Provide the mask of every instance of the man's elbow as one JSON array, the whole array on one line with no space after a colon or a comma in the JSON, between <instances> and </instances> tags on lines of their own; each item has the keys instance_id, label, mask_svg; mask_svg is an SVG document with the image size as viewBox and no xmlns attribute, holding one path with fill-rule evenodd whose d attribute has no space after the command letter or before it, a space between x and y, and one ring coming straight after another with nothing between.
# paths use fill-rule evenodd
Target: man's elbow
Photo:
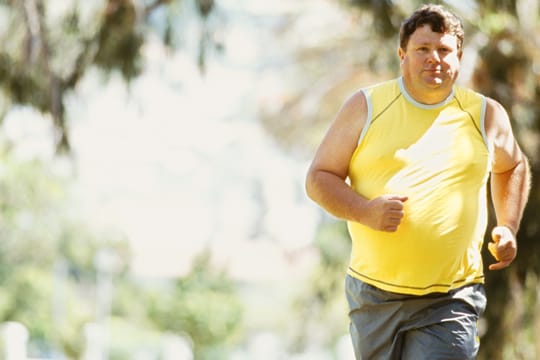
<instances>
[{"instance_id":1,"label":"man's elbow","mask_svg":"<svg viewBox=\"0 0 540 360\"><path fill-rule=\"evenodd\" d=\"M311 200L316 201L317 185L317 175L318 171L313 169L310 169L307 174L306 176L305 183L305 190L307 195Z\"/></svg>"},{"instance_id":2,"label":"man's elbow","mask_svg":"<svg viewBox=\"0 0 540 360\"><path fill-rule=\"evenodd\" d=\"M336 181L340 182L342 181L341 177L333 172L324 169L316 168L311 168L308 172L306 176L305 185L305 190L308 197L315 202L319 204L325 203L329 196L329 195L337 185Z\"/></svg>"},{"instance_id":3,"label":"man's elbow","mask_svg":"<svg viewBox=\"0 0 540 360\"><path fill-rule=\"evenodd\" d=\"M495 163L491 173L500 175L505 174L513 174L518 173L518 174L522 173L526 174L530 171L528 160L525 154L521 153L518 159L513 162L507 161L502 164Z\"/></svg>"}]
</instances>

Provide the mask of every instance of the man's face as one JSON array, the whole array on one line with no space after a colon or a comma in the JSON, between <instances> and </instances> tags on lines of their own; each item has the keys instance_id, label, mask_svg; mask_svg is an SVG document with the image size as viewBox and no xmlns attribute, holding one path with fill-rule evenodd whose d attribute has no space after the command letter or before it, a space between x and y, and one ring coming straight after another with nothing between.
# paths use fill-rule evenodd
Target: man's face
<instances>
[{"instance_id":1,"label":"man's face","mask_svg":"<svg viewBox=\"0 0 540 360\"><path fill-rule=\"evenodd\" d=\"M416 29L409 39L406 49L399 48L398 53L401 63L401 67L402 73L407 83L418 89L422 88L427 89L450 89L457 77L459 72L461 53L457 47L458 41L456 36L448 34L433 32L428 24Z\"/></svg>"}]
</instances>

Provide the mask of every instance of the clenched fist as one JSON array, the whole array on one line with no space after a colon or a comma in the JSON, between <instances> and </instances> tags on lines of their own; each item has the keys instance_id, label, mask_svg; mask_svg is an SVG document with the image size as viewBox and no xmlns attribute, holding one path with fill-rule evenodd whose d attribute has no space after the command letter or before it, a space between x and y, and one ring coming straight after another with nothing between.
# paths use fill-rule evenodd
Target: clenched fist
<instances>
[{"instance_id":1,"label":"clenched fist","mask_svg":"<svg viewBox=\"0 0 540 360\"><path fill-rule=\"evenodd\" d=\"M509 228L505 226L496 226L492 231L492 242L488 243L488 249L492 255L498 262L488 266L490 270L499 270L508 267L515 258L517 254L517 242L515 236Z\"/></svg>"},{"instance_id":2,"label":"clenched fist","mask_svg":"<svg viewBox=\"0 0 540 360\"><path fill-rule=\"evenodd\" d=\"M404 215L404 203L408 198L407 196L399 195L383 195L369 201L368 206L369 212L366 218L365 224L375 230L390 232L395 232L398 228Z\"/></svg>"}]
</instances>

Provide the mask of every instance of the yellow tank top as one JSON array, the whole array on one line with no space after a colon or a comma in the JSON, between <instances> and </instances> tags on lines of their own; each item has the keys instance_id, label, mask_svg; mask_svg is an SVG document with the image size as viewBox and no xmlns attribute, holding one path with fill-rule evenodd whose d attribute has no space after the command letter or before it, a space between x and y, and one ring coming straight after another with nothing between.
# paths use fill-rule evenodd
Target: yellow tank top
<instances>
[{"instance_id":1,"label":"yellow tank top","mask_svg":"<svg viewBox=\"0 0 540 360\"><path fill-rule=\"evenodd\" d=\"M474 91L455 86L451 95L440 104L427 105L416 102L405 90L402 77L363 90L368 104L368 115L356 149L350 161L349 175L350 185L356 192L369 199L386 194L406 195L410 198L404 203L404 217L398 230L393 233L377 231L355 222L347 222L352 241L352 252L348 274L386 291L418 295L436 292L444 292L471 283L480 283L484 280L481 250L487 222L486 184L489 174L491 157L484 129L485 98Z\"/></svg>"}]
</instances>

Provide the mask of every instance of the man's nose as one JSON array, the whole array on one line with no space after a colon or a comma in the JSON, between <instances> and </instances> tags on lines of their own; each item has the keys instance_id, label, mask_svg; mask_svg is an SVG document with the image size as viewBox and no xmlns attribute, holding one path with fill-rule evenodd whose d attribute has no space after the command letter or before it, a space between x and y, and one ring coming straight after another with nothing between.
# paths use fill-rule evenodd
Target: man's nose
<instances>
[{"instance_id":1,"label":"man's nose","mask_svg":"<svg viewBox=\"0 0 540 360\"><path fill-rule=\"evenodd\" d=\"M440 62L441 57L440 56L437 50L433 50L428 53L428 61L433 62Z\"/></svg>"}]
</instances>

